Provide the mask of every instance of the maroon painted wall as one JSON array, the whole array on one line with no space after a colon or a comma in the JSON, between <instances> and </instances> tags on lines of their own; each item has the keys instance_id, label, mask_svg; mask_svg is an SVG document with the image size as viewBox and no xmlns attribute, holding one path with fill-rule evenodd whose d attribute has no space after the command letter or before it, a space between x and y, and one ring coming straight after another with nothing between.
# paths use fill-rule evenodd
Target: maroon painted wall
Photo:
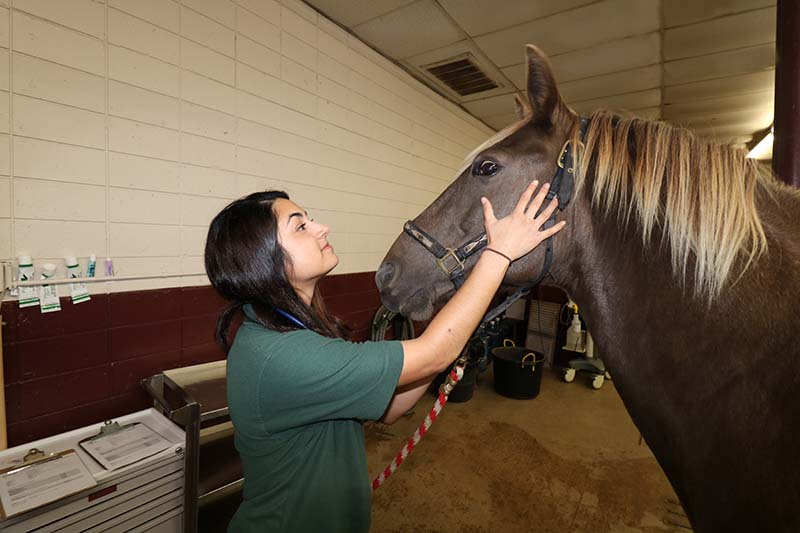
<instances>
[{"instance_id":1,"label":"maroon painted wall","mask_svg":"<svg viewBox=\"0 0 800 533\"><path fill-rule=\"evenodd\" d=\"M19 309L15 301L2 303L4 365L9 447L146 408L151 404L140 385L140 380L166 369L223 359L224 355L212 338L218 312L226 304L210 286L139 291L92 296L91 302L75 305L62 298L62 311L43 315L38 308ZM330 276L321 282L320 289L330 311L352 329L352 340L365 340L380 301L374 282L374 272Z\"/></svg>"}]
</instances>

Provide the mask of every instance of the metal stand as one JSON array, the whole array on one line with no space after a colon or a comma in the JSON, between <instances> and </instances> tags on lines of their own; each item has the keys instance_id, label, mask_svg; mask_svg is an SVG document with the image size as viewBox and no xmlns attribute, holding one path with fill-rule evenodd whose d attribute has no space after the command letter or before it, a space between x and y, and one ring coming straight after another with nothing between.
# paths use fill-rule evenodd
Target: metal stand
<instances>
[{"instance_id":1,"label":"metal stand","mask_svg":"<svg viewBox=\"0 0 800 533\"><path fill-rule=\"evenodd\" d=\"M243 485L243 473L240 459L233 445L233 431L229 419L226 397L225 360L166 371L143 380L142 385L154 400L154 407L174 422L183 427L186 434L184 510L185 514L184 533L196 533L198 529L198 511L203 506L240 491Z\"/></svg>"}]
</instances>

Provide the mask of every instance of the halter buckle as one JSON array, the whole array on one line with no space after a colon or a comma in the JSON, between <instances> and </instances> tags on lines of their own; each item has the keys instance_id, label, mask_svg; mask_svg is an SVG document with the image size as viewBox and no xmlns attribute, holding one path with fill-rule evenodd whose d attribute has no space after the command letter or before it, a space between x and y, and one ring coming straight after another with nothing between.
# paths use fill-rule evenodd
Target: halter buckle
<instances>
[{"instance_id":1,"label":"halter buckle","mask_svg":"<svg viewBox=\"0 0 800 533\"><path fill-rule=\"evenodd\" d=\"M456 251L451 248L446 248L446 252L445 255L438 259L437 262L440 268L446 275L451 276L453 272L459 270L463 271L464 267L464 262L456 255ZM451 259L456 263L448 265L447 261Z\"/></svg>"},{"instance_id":2,"label":"halter buckle","mask_svg":"<svg viewBox=\"0 0 800 533\"><path fill-rule=\"evenodd\" d=\"M487 235L484 232L481 237L463 246L463 252L465 256L470 255L476 247L484 245L487 243L488 239Z\"/></svg>"},{"instance_id":3,"label":"halter buckle","mask_svg":"<svg viewBox=\"0 0 800 533\"><path fill-rule=\"evenodd\" d=\"M570 139L567 139L562 147L557 163L558 167L564 169L564 160L566 156L569 149L569 146L571 143ZM582 151L585 147L583 141L578 141L578 145ZM571 167L568 171L570 173L574 172Z\"/></svg>"},{"instance_id":4,"label":"halter buckle","mask_svg":"<svg viewBox=\"0 0 800 533\"><path fill-rule=\"evenodd\" d=\"M558 167L563 169L564 167L564 159L567 153L569 147L570 141L568 138L563 145L557 162Z\"/></svg>"}]
</instances>

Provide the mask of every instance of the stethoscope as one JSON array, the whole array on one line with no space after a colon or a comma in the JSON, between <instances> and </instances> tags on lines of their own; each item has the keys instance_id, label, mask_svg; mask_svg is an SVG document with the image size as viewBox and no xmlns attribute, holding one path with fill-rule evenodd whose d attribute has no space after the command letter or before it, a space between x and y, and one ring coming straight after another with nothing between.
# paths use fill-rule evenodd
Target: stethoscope
<instances>
[{"instance_id":1,"label":"stethoscope","mask_svg":"<svg viewBox=\"0 0 800 533\"><path fill-rule=\"evenodd\" d=\"M301 321L291 314L283 310L278 308L273 308L276 312L284 317L291 322L303 329L309 329Z\"/></svg>"}]
</instances>

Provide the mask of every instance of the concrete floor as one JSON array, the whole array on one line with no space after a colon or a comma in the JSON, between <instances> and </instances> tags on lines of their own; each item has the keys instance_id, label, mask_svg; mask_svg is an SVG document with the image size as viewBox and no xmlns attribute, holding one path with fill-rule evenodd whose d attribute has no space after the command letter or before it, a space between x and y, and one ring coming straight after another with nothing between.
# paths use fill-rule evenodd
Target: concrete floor
<instances>
[{"instance_id":1,"label":"concrete floor","mask_svg":"<svg viewBox=\"0 0 800 533\"><path fill-rule=\"evenodd\" d=\"M427 435L399 469L373 496L373 532L599 532L636 532L691 531L673 491L648 447L643 443L611 381L607 381L599 392L590 388L581 372L573 383L564 383L557 372L544 371L540 395L532 400L512 400L495 393L490 369L479 378L474 395L467 403L449 403ZM365 428L369 473L378 473L411 435L434 401L428 394L419 403L414 413L391 426L369 422Z\"/></svg>"}]
</instances>

